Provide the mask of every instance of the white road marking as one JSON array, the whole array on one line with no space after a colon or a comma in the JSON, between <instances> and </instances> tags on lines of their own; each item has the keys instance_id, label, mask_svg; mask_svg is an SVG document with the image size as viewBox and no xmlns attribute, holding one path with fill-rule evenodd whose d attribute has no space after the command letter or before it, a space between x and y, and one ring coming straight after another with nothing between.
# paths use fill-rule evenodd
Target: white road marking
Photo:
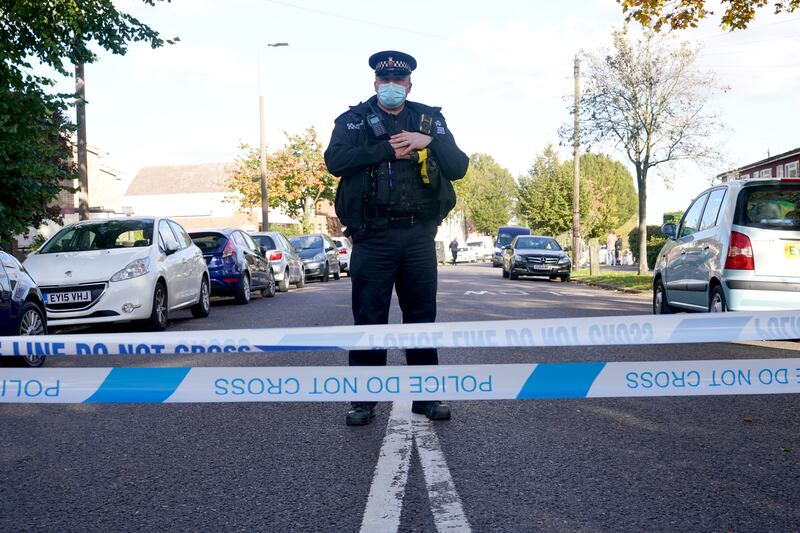
<instances>
[{"instance_id":1,"label":"white road marking","mask_svg":"<svg viewBox=\"0 0 800 533\"><path fill-rule=\"evenodd\" d=\"M408 474L413 443L413 435L410 404L406 402L394 402L373 479L360 531L364 533L377 532L381 533L398 531L402 505Z\"/></svg>"},{"instance_id":2,"label":"white road marking","mask_svg":"<svg viewBox=\"0 0 800 533\"><path fill-rule=\"evenodd\" d=\"M421 415L416 415L413 420L414 438L422 466L430 501L434 522L439 533L456 531L463 532L471 531L469 523L464 512L460 498L457 493L432 422Z\"/></svg>"},{"instance_id":3,"label":"white road marking","mask_svg":"<svg viewBox=\"0 0 800 533\"><path fill-rule=\"evenodd\" d=\"M416 443L425 480L434 521L438 532L471 532L470 527L447 466L446 461L432 423L421 415L412 415L409 402L394 402L373 479L360 531L364 533L372 532L389 533L398 531L402 506L410 465L412 446Z\"/></svg>"}]
</instances>

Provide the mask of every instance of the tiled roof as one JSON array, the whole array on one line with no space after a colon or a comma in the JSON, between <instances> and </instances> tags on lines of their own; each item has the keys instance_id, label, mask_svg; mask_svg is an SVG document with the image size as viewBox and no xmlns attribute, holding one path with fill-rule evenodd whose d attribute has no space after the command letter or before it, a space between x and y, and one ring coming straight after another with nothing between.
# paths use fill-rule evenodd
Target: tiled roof
<instances>
[{"instance_id":1,"label":"tiled roof","mask_svg":"<svg viewBox=\"0 0 800 533\"><path fill-rule=\"evenodd\" d=\"M162 166L145 167L140 170L130 184L125 194L129 196L136 195L157 195L220 192L229 192L230 188L225 185L227 180L226 169L233 166L229 163L211 163L209 164Z\"/></svg>"}]
</instances>

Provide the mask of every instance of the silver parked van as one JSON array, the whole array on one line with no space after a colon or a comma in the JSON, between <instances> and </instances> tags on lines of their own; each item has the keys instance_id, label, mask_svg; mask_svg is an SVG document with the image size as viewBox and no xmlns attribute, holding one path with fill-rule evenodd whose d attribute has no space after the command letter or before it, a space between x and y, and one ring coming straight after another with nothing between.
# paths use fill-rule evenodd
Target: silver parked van
<instances>
[{"instance_id":1,"label":"silver parked van","mask_svg":"<svg viewBox=\"0 0 800 533\"><path fill-rule=\"evenodd\" d=\"M657 314L686 310L717 312L795 309L800 308L800 178L785 178L773 180L752 179L729 182L712 187L702 193L692 202L678 225L666 224L661 228L663 234L670 238L658 255L655 266L653 285L653 311Z\"/></svg>"}]
</instances>

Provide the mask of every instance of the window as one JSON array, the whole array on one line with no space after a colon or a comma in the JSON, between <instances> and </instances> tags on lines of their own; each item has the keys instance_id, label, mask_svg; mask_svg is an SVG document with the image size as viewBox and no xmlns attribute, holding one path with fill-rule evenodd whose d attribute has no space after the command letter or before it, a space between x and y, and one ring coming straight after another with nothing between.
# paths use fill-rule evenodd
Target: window
<instances>
[{"instance_id":1,"label":"window","mask_svg":"<svg viewBox=\"0 0 800 533\"><path fill-rule=\"evenodd\" d=\"M759 177L759 173L758 171L754 171L752 175L752 176L754 179L758 179Z\"/></svg>"},{"instance_id":2,"label":"window","mask_svg":"<svg viewBox=\"0 0 800 533\"><path fill-rule=\"evenodd\" d=\"M798 177L798 170L799 162L797 161L785 164L785 177Z\"/></svg>"},{"instance_id":3,"label":"window","mask_svg":"<svg viewBox=\"0 0 800 533\"><path fill-rule=\"evenodd\" d=\"M273 240L271 237L263 235L257 235L252 238L266 249L269 250L279 248L276 245L276 241L280 241L277 239Z\"/></svg>"},{"instance_id":4,"label":"window","mask_svg":"<svg viewBox=\"0 0 800 533\"><path fill-rule=\"evenodd\" d=\"M797 231L800 227L800 185L793 183L781 183L776 185L767 185L743 188L739 195L735 219L735 224L766 229Z\"/></svg>"},{"instance_id":5,"label":"window","mask_svg":"<svg viewBox=\"0 0 800 533\"><path fill-rule=\"evenodd\" d=\"M718 216L723 199L725 195L726 189L716 189L710 193L704 212L700 226L700 231L716 226Z\"/></svg>"},{"instance_id":6,"label":"window","mask_svg":"<svg viewBox=\"0 0 800 533\"><path fill-rule=\"evenodd\" d=\"M248 247L242 236L240 232L236 231L234 231L231 235L235 243L243 249L247 249Z\"/></svg>"},{"instance_id":7,"label":"window","mask_svg":"<svg viewBox=\"0 0 800 533\"><path fill-rule=\"evenodd\" d=\"M764 169L760 171L760 178L763 179L770 179L772 176L772 169L770 168L768 169Z\"/></svg>"},{"instance_id":8,"label":"window","mask_svg":"<svg viewBox=\"0 0 800 533\"><path fill-rule=\"evenodd\" d=\"M168 222L174 234L182 245L181 248L187 248L191 245L192 241L191 239L185 231L180 225L170 219Z\"/></svg>"},{"instance_id":9,"label":"window","mask_svg":"<svg viewBox=\"0 0 800 533\"><path fill-rule=\"evenodd\" d=\"M5 291L11 291L11 285L7 274L2 265L0 265L0 290Z\"/></svg>"},{"instance_id":10,"label":"window","mask_svg":"<svg viewBox=\"0 0 800 533\"><path fill-rule=\"evenodd\" d=\"M779 164L776 168L776 177L778 178L782 178L784 173L784 166Z\"/></svg>"},{"instance_id":11,"label":"window","mask_svg":"<svg viewBox=\"0 0 800 533\"><path fill-rule=\"evenodd\" d=\"M745 174L741 176L741 179L749 179L750 175L749 174Z\"/></svg>"},{"instance_id":12,"label":"window","mask_svg":"<svg viewBox=\"0 0 800 533\"><path fill-rule=\"evenodd\" d=\"M89 250L100 250L122 248L133 246L150 246L153 229L153 219L129 219L127 220L113 220L98 222L85 222L64 228L45 244L41 249L39 253L75 252Z\"/></svg>"},{"instance_id":13,"label":"window","mask_svg":"<svg viewBox=\"0 0 800 533\"><path fill-rule=\"evenodd\" d=\"M159 233L162 243L164 247L164 251L171 250L173 251L178 250L181 248L180 244L170 228L167 220L161 220L159 224Z\"/></svg>"},{"instance_id":14,"label":"window","mask_svg":"<svg viewBox=\"0 0 800 533\"><path fill-rule=\"evenodd\" d=\"M681 223L679 234L679 238L688 236L696 232L700 224L701 216L708 194L703 194L692 204L686 213Z\"/></svg>"},{"instance_id":15,"label":"window","mask_svg":"<svg viewBox=\"0 0 800 533\"><path fill-rule=\"evenodd\" d=\"M253 240L247 233L242 232L241 234L244 240L249 248L254 251L258 250L258 246Z\"/></svg>"}]
</instances>

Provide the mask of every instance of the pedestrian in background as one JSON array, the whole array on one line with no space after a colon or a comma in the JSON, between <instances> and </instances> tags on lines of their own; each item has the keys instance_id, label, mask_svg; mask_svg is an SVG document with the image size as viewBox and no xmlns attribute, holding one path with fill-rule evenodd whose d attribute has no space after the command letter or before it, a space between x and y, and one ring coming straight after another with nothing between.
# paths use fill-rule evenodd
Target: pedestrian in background
<instances>
[{"instance_id":1,"label":"pedestrian in background","mask_svg":"<svg viewBox=\"0 0 800 533\"><path fill-rule=\"evenodd\" d=\"M329 172L340 178L335 199L336 213L353 243L350 267L353 318L356 325L388 324L393 287L397 294L404 323L431 323L436 319L437 266L435 239L437 227L455 205L456 199L451 182L466 175L469 159L458 147L439 108L408 101L407 96L412 86L410 76L418 64L411 55L395 51L382 51L369 57L369 67L374 70L374 95L365 102L352 107L337 118L325 159ZM386 366L387 350L351 350L348 357L350 366ZM433 420L445 420L451 417L450 408L439 401L413 401L411 411ZM354 402L346 417L346 424L357 426L368 424L374 416L375 402ZM406 360L409 365L438 365L438 351L432 348L406 349Z\"/></svg>"},{"instance_id":2,"label":"pedestrian in background","mask_svg":"<svg viewBox=\"0 0 800 533\"><path fill-rule=\"evenodd\" d=\"M613 266L616 264L615 257L615 246L618 239L614 232L612 231L608 233L607 238L606 245L607 263L609 266Z\"/></svg>"},{"instance_id":3,"label":"pedestrian in background","mask_svg":"<svg viewBox=\"0 0 800 533\"><path fill-rule=\"evenodd\" d=\"M458 243L456 238L455 238L449 243L449 248L451 252L452 258L452 264L454 267L457 263L458 247Z\"/></svg>"},{"instance_id":4,"label":"pedestrian in background","mask_svg":"<svg viewBox=\"0 0 800 533\"><path fill-rule=\"evenodd\" d=\"M618 237L615 243L614 250L615 260L617 265L622 265L621 260L622 246L623 242L621 237Z\"/></svg>"}]
</instances>

